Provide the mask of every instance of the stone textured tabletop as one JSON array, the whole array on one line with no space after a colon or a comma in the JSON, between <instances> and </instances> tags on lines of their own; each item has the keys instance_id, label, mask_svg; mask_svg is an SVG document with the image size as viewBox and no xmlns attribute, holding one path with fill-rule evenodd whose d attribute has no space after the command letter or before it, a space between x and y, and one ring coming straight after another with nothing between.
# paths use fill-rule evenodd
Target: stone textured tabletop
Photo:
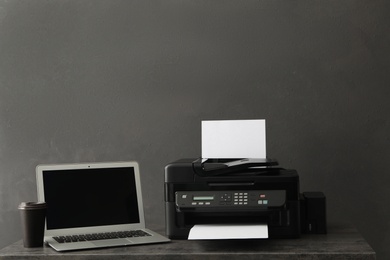
<instances>
[{"instance_id":1,"label":"stone textured tabletop","mask_svg":"<svg viewBox=\"0 0 390 260\"><path fill-rule=\"evenodd\" d=\"M235 240L201 241L174 240L169 243L136 246L120 247L105 249L86 250L61 253L55 251L49 247L29 249L23 247L22 240L0 250L0 259L71 259L75 260L88 259L142 259L146 260L153 259L200 259L204 260L211 259L234 259L238 258L253 259L330 259L354 259L369 260L376 258L375 253L362 236L358 233L356 229L347 225L337 224L339 225L329 225L327 235L303 235L298 239L253 240Z\"/></svg>"}]
</instances>

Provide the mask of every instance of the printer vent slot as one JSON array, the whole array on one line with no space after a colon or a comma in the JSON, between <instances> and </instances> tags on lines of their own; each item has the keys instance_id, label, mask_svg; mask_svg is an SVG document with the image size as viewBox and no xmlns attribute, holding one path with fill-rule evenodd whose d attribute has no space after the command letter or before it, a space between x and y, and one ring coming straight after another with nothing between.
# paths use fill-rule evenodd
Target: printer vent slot
<instances>
[{"instance_id":1,"label":"printer vent slot","mask_svg":"<svg viewBox=\"0 0 390 260\"><path fill-rule=\"evenodd\" d=\"M208 183L208 185L211 187L230 187L235 186L233 187L241 186L243 187L254 186L254 183L252 182L226 182L220 183L216 182Z\"/></svg>"},{"instance_id":2,"label":"printer vent slot","mask_svg":"<svg viewBox=\"0 0 390 260\"><path fill-rule=\"evenodd\" d=\"M187 216L185 219L185 225L188 226L192 226L198 224L228 224L233 223L237 224L250 223L267 223L267 217L265 216L251 216L245 215L247 216L233 215L226 216L211 215L203 216L199 215L195 215Z\"/></svg>"},{"instance_id":3,"label":"printer vent slot","mask_svg":"<svg viewBox=\"0 0 390 260\"><path fill-rule=\"evenodd\" d=\"M184 226L191 227L197 224L229 224L233 223L238 224L249 224L247 223L257 224L261 223L262 224L266 223L272 226L278 226L280 227L285 226L289 226L289 217L287 212L278 212L276 211L270 214L255 214L257 213L243 215L239 213L229 213L229 215L216 213L211 214L209 213L185 213L182 219Z\"/></svg>"}]
</instances>

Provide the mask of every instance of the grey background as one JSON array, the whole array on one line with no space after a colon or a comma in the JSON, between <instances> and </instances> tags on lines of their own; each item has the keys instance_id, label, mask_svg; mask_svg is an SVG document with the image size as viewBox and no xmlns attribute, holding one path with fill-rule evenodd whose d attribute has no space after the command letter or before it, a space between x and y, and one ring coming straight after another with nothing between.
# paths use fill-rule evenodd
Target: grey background
<instances>
[{"instance_id":1,"label":"grey background","mask_svg":"<svg viewBox=\"0 0 390 260\"><path fill-rule=\"evenodd\" d=\"M17 207L20 202L36 200L35 165L43 163L63 163L101 161L136 160L140 162L144 191L147 224L156 227L164 225L163 191L164 165L179 158L201 156L200 133L201 119L267 119L267 151L269 156L278 159L282 166L297 169L300 174L302 191L319 190L327 194L329 222L348 221L355 225L378 254L378 259L390 259L390 248L389 160L390 62L390 2L385 0L345 1L264 0L226 1L213 0L99 1L54 0L12 1L0 0L0 248L22 238Z\"/></svg>"}]
</instances>

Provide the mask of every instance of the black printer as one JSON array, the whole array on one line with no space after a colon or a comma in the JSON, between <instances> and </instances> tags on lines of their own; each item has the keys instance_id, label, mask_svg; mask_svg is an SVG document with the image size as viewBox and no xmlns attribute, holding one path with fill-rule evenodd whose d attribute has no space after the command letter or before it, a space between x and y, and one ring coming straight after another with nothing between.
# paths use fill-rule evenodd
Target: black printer
<instances>
[{"instance_id":1,"label":"black printer","mask_svg":"<svg viewBox=\"0 0 390 260\"><path fill-rule=\"evenodd\" d=\"M173 239L187 239L190 229L196 224L268 224L268 238L298 238L302 232L307 233L326 233L325 208L319 215L320 220L307 217L306 197L315 196L315 205L323 204L321 208L325 207L323 194L319 192L309 193L305 196L300 193L299 177L297 171L279 167L277 161L268 159L211 159L194 158L178 160L169 164L165 168L165 202L166 224L166 235Z\"/></svg>"}]
</instances>

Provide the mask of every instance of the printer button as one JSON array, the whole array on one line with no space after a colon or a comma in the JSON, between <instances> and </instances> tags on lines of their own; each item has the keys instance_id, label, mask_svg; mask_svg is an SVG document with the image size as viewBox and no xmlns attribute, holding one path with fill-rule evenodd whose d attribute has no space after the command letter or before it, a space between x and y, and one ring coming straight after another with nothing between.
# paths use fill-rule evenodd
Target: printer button
<instances>
[{"instance_id":1,"label":"printer button","mask_svg":"<svg viewBox=\"0 0 390 260\"><path fill-rule=\"evenodd\" d=\"M221 200L224 201L231 201L231 194L225 193L225 194L221 196Z\"/></svg>"}]
</instances>

